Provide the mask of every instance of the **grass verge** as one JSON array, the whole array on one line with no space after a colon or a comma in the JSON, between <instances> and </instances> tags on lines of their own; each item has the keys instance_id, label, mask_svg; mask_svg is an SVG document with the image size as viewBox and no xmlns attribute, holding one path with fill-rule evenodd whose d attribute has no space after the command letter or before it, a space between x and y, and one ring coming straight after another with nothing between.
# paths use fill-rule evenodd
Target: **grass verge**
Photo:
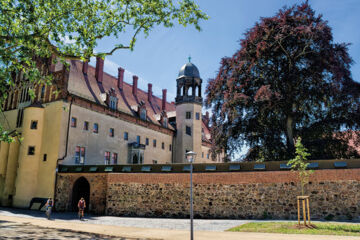
<instances>
[{"instance_id":1,"label":"grass verge","mask_svg":"<svg viewBox=\"0 0 360 240\"><path fill-rule=\"evenodd\" d=\"M297 222L252 222L235 227L226 231L241 232L255 232L272 233L295 234L302 234L325 235L330 235L353 236L360 236L360 224L351 224L329 223L320 223L316 222L313 226L313 228L298 228Z\"/></svg>"}]
</instances>

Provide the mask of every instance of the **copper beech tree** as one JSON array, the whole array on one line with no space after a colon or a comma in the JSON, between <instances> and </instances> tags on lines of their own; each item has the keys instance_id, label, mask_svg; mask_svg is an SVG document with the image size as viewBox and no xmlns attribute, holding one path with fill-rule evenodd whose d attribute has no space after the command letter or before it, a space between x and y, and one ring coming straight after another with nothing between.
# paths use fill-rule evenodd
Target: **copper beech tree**
<instances>
[{"instance_id":1,"label":"copper beech tree","mask_svg":"<svg viewBox=\"0 0 360 240\"><path fill-rule=\"evenodd\" d=\"M221 60L221 65L216 78L209 80L206 91L206 105L212 108L212 127L213 151L216 152L225 149L228 154L241 149L245 144L250 147L246 160L286 160L294 157L294 141L297 137L301 137L305 146L309 149L312 158L352 157L357 153L347 145L350 137L355 141L360 122L359 107L359 97L360 89L359 84L353 81L350 71L350 67L353 62L348 53L348 43L334 43L331 28L321 15L317 15L307 2L301 4L283 8L273 17L262 18L256 25L245 33L245 38L240 41L240 49L231 57L226 57Z\"/></svg>"}]
</instances>

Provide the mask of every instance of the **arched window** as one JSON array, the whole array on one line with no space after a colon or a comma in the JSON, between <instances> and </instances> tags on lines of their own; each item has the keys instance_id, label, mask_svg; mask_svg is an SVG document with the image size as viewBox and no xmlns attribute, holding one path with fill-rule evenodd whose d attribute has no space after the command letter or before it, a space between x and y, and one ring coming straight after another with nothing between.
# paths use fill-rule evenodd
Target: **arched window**
<instances>
[{"instance_id":1,"label":"arched window","mask_svg":"<svg viewBox=\"0 0 360 240\"><path fill-rule=\"evenodd\" d=\"M189 86L187 89L186 96L192 96L192 86Z\"/></svg>"}]
</instances>

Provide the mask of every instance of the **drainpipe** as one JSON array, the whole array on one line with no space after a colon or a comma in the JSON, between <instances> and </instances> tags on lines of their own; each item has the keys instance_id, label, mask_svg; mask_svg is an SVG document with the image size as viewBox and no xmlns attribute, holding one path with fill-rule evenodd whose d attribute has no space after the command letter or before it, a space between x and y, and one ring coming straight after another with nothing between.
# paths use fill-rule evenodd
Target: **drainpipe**
<instances>
[{"instance_id":1,"label":"drainpipe","mask_svg":"<svg viewBox=\"0 0 360 240\"><path fill-rule=\"evenodd\" d=\"M64 156L62 158L58 158L56 164L55 182L54 189L54 201L55 203L56 195L57 177L57 176L59 161L63 160L67 157L68 147L69 131L70 127L70 123L71 111L73 102L73 98L71 96L71 102L70 102L68 118L67 131L66 136L65 151ZM56 210L55 205L54 203L54 210Z\"/></svg>"},{"instance_id":2,"label":"drainpipe","mask_svg":"<svg viewBox=\"0 0 360 240\"><path fill-rule=\"evenodd\" d=\"M174 160L175 155L174 152L176 149L175 150L176 145L175 147L176 139L176 133L177 135L176 129L173 135L172 144L171 159L171 163L175 163L175 158Z\"/></svg>"}]
</instances>

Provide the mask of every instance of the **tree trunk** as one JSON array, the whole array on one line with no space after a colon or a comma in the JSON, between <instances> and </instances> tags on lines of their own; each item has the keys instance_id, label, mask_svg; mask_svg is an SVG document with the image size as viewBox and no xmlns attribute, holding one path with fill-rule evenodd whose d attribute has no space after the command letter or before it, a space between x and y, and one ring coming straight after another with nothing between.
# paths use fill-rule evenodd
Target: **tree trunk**
<instances>
[{"instance_id":1,"label":"tree trunk","mask_svg":"<svg viewBox=\"0 0 360 240\"><path fill-rule=\"evenodd\" d=\"M293 131L294 121L293 117L289 115L286 120L286 133L287 143L288 151L291 152L293 151L294 147L294 140Z\"/></svg>"}]
</instances>

